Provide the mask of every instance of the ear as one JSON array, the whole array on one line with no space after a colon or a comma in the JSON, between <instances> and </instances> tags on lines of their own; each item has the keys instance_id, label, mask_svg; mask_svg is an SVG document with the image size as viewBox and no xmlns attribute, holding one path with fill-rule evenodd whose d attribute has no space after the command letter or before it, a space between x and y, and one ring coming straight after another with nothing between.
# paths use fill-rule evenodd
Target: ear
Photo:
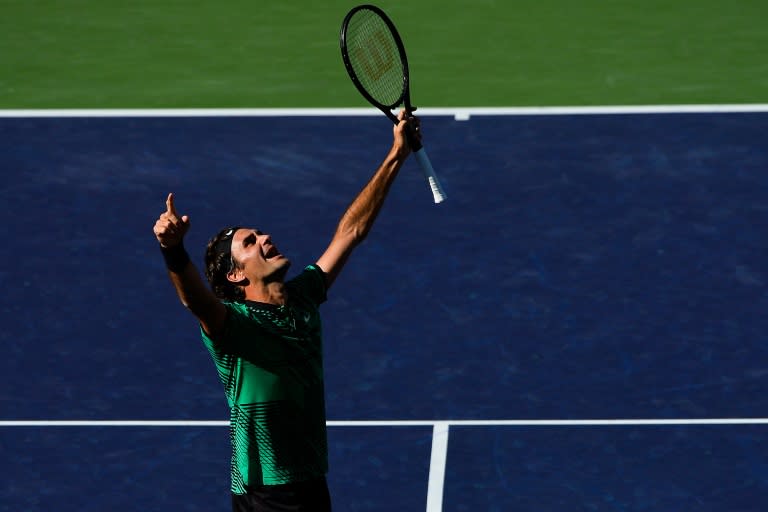
<instances>
[{"instance_id":1,"label":"ear","mask_svg":"<svg viewBox=\"0 0 768 512\"><path fill-rule=\"evenodd\" d=\"M244 285L247 280L242 270L237 268L231 270L227 275L227 280L234 284L239 284Z\"/></svg>"}]
</instances>

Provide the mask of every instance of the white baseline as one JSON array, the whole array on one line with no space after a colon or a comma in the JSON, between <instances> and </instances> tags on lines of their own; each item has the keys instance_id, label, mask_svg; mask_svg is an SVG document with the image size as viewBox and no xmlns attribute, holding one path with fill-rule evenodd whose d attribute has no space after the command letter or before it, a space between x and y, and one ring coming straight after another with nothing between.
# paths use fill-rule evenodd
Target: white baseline
<instances>
[{"instance_id":1,"label":"white baseline","mask_svg":"<svg viewBox=\"0 0 768 512\"><path fill-rule=\"evenodd\" d=\"M0 109L0 118L10 118L125 117L294 117L381 116L381 111L371 107L363 108L239 108L153 109ZM688 105L627 105L605 106L550 106L528 107L456 107L418 108L419 116L451 116L458 120L467 120L474 116L568 115L645 114L747 113L768 112L768 104L692 104Z\"/></svg>"},{"instance_id":2,"label":"white baseline","mask_svg":"<svg viewBox=\"0 0 768 512\"><path fill-rule=\"evenodd\" d=\"M326 422L329 427L432 427L444 425L459 427L481 427L504 426L516 427L577 426L636 426L715 425L768 425L768 418L759 418L694 418L606 419L483 419L461 420L331 420ZM229 420L0 420L0 427L222 427L229 426Z\"/></svg>"}]
</instances>

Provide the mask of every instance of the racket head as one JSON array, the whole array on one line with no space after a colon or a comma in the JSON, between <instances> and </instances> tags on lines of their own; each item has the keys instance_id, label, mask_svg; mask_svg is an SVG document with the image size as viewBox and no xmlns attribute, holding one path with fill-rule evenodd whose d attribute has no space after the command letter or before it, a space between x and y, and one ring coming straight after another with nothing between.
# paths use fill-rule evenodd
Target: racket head
<instances>
[{"instance_id":1,"label":"racket head","mask_svg":"<svg viewBox=\"0 0 768 512\"><path fill-rule=\"evenodd\" d=\"M341 27L340 42L342 57L347 71L352 81L364 98L383 112L396 124L398 118L391 112L403 103L408 112L414 110L410 103L408 61L402 40L393 22L380 8L369 4L363 4L351 9L344 19Z\"/></svg>"}]
</instances>

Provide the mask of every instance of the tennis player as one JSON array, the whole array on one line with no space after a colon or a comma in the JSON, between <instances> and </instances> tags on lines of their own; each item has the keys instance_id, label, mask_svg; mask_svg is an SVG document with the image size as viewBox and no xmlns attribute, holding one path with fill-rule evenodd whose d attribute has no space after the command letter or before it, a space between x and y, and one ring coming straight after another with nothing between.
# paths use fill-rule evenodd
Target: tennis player
<instances>
[{"instance_id":1,"label":"tennis player","mask_svg":"<svg viewBox=\"0 0 768 512\"><path fill-rule=\"evenodd\" d=\"M380 166L340 219L334 235L320 258L291 279L285 280L291 261L280 252L269 234L253 228L231 227L222 230L209 241L205 255L205 273L210 287L206 285L185 250L183 240L190 226L190 217L177 213L173 194L168 195L165 210L155 223L154 230L173 285L181 302L199 321L203 342L213 359L230 407L231 471L232 510L238 512L306 511L321 512L332 510L326 477L328 466L321 327L319 307L353 250L368 234L400 169L411 151L405 134L410 125L420 140L419 119L400 113L393 134L393 145Z\"/></svg>"}]
</instances>

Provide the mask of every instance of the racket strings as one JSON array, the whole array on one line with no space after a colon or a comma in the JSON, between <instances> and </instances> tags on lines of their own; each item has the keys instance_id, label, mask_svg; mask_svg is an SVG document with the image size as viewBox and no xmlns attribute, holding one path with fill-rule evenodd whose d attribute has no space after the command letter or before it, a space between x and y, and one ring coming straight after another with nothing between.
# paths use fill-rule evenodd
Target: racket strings
<instances>
[{"instance_id":1,"label":"racket strings","mask_svg":"<svg viewBox=\"0 0 768 512\"><path fill-rule=\"evenodd\" d=\"M356 76L363 88L378 102L391 108L397 107L402 100L405 85L404 81L403 64L397 43L388 26L375 12L360 10L350 19L346 29L346 42L349 60Z\"/></svg>"}]
</instances>

